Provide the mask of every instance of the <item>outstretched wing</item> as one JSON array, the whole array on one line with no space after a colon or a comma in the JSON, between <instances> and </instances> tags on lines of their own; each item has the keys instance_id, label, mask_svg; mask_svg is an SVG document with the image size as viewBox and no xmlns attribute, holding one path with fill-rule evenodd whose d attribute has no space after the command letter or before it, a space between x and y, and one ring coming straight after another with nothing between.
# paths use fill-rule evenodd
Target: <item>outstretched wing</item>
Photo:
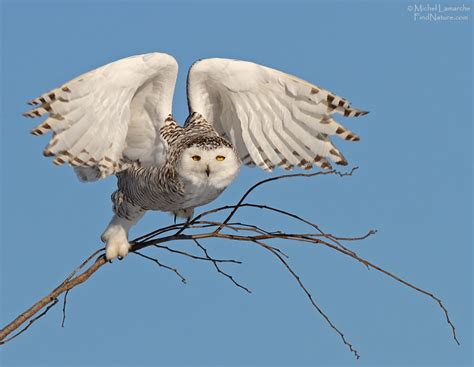
<instances>
[{"instance_id":1,"label":"outstretched wing","mask_svg":"<svg viewBox=\"0 0 474 367\"><path fill-rule=\"evenodd\" d=\"M322 168L332 168L327 158L338 164L346 165L347 161L342 154L332 143L328 136L335 135L346 140L357 141L359 137L335 121L330 115L337 113L349 117L365 115L367 112L352 108L346 100L324 89L282 72L250 62L235 60L212 58L196 62L189 71L187 89L190 112L198 112L211 122L219 133L231 141L245 164L258 166L269 171L278 166L288 169L298 166L310 170L314 164Z\"/></svg>"},{"instance_id":2,"label":"outstretched wing","mask_svg":"<svg viewBox=\"0 0 474 367\"><path fill-rule=\"evenodd\" d=\"M81 180L93 180L111 175L124 169L128 161L139 161L143 164L161 164L167 144L160 138L159 129L171 113L173 96L178 68L176 61L172 56L160 53L151 53L121 59L88 72L29 102L36 107L23 115L34 118L49 114L45 121L32 130L32 134L41 135L53 130L53 136L43 154L56 157L53 162L57 164L68 163L76 168L76 172Z\"/></svg>"}]
</instances>

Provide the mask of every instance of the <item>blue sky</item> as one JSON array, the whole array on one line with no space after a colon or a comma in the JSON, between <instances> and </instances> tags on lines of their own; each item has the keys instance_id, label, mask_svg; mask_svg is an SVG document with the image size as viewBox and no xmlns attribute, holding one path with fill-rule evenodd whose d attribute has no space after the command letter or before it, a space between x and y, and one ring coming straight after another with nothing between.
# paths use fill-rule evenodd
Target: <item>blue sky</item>
<instances>
[{"instance_id":1,"label":"blue sky","mask_svg":"<svg viewBox=\"0 0 474 367\"><path fill-rule=\"evenodd\" d=\"M52 289L89 254L101 245L98 237L112 215L109 195L115 188L115 179L87 185L78 182L69 168L54 166L40 154L47 141L28 134L34 123L21 117L27 100L97 66L130 55L156 51L173 54L181 66L174 100L174 114L181 122L186 116L185 80L187 69L197 58L218 57L246 59L289 72L349 99L355 106L372 111L367 117L342 121L362 137L359 143L336 142L351 164L361 167L352 178L327 177L276 182L253 194L251 200L299 213L337 235L361 234L374 227L380 231L375 237L353 245L362 256L436 294L445 302L457 327L461 346L455 344L439 307L431 300L328 249L282 244L291 262L320 305L363 356L357 362L321 317L316 313L294 281L275 259L252 245L208 241L210 254L242 260L244 264L225 268L254 292L250 296L220 275L209 265L150 251L168 264L176 265L189 281L185 286L174 275L136 256L104 267L91 280L69 293L67 326L61 329L61 306L56 307L25 334L1 349L1 366L353 366L472 366L472 278L472 11L454 15L468 15L469 21L414 21L413 2L350 1L327 2L279 1L206 2L114 1L92 2L2 1L2 164L1 321L3 325ZM268 175L245 167L237 181L211 206L234 203L248 186ZM301 225L258 212L242 211L242 219L275 229L302 230ZM167 214L149 213L131 234L139 235L172 222Z\"/></svg>"}]
</instances>

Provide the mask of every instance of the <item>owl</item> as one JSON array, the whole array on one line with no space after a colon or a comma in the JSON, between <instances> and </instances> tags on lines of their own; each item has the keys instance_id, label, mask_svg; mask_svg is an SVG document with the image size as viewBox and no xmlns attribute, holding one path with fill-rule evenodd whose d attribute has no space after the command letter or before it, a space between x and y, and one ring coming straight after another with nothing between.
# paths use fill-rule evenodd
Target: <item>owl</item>
<instances>
[{"instance_id":1,"label":"owl","mask_svg":"<svg viewBox=\"0 0 474 367\"><path fill-rule=\"evenodd\" d=\"M356 141L360 138L331 117L335 113L348 117L362 116L368 112L351 107L348 101L329 91L288 74L250 62L217 58L199 60L193 64L188 73L187 88L189 115L183 126L178 125L172 114L172 102L178 69L177 61L171 56L163 53L151 53L121 59L88 72L29 102L34 107L24 115L33 118L48 115L47 119L32 130L32 134L39 136L52 131L52 137L44 151L45 156L54 157L53 163L59 165L66 163L73 167L79 179L85 182L93 181L113 175L117 176L118 188L112 195L114 216L100 238L106 245L106 256L109 260L126 257L130 248L128 232L148 210L169 212L180 217L191 218L195 208L211 202L221 194L236 177L242 164L270 171L278 167L288 170L298 167L307 170L315 166L321 169L331 169L330 161L347 166L347 160L328 137L335 135L345 140Z\"/></svg>"}]
</instances>

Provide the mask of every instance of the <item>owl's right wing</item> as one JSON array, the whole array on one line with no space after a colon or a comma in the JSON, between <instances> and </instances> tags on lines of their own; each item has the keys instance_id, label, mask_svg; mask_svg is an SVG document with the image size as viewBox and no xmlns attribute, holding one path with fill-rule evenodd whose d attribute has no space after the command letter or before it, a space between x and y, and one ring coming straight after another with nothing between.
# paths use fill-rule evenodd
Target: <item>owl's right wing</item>
<instances>
[{"instance_id":1,"label":"owl's right wing","mask_svg":"<svg viewBox=\"0 0 474 367\"><path fill-rule=\"evenodd\" d=\"M45 121L32 130L32 134L39 135L52 131L53 136L43 154L56 157L53 162L57 164L68 163L75 168L80 180L93 180L114 174L124 169L129 161L139 161L145 165L158 165L163 163L166 144L160 137L159 130L172 111L172 101L178 69L176 61L172 56L161 53L151 53L121 59L88 72L29 102L36 107L23 115L34 118L49 114Z\"/></svg>"},{"instance_id":2,"label":"owl's right wing","mask_svg":"<svg viewBox=\"0 0 474 367\"><path fill-rule=\"evenodd\" d=\"M355 117L367 114L367 112L351 107L348 101L322 88L283 72L247 61L214 58L197 61L191 68L188 75L188 97L190 112L197 112L213 125L219 134L229 139L237 151L244 164L257 166L265 170L270 171L278 166L288 169L298 166L305 169L311 169L313 165L326 169L331 168L328 158L339 165L346 165L347 161L331 140L330 135L351 141L358 141L359 137L333 119L332 114L336 113L348 117Z\"/></svg>"}]
</instances>

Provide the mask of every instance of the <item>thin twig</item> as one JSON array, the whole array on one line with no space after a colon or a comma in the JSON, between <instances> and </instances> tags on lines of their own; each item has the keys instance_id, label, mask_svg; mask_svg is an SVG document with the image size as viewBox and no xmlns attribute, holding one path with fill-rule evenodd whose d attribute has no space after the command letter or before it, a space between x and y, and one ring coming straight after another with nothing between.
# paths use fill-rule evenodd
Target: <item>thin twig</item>
<instances>
[{"instance_id":1,"label":"thin twig","mask_svg":"<svg viewBox=\"0 0 474 367\"><path fill-rule=\"evenodd\" d=\"M218 273L219 273L231 280L236 286L244 290L248 293L252 293L251 290L237 282L232 276L225 272L220 269L217 262L210 257L207 250L204 246L202 246L198 240L194 239L193 238L194 243L204 252L206 258L210 260L214 265Z\"/></svg>"},{"instance_id":2,"label":"thin twig","mask_svg":"<svg viewBox=\"0 0 474 367\"><path fill-rule=\"evenodd\" d=\"M303 290L313 306L318 312L326 321L330 326L341 338L343 342L350 350L355 356L359 360L360 356L357 350L353 348L353 345L347 341L343 333L339 330L325 313L318 305L314 299L312 295L307 289L303 283L301 279L284 258L279 255L271 246L267 246L265 243L258 241L253 241L272 253L283 263L286 269L287 269L297 282L302 290Z\"/></svg>"},{"instance_id":3,"label":"thin twig","mask_svg":"<svg viewBox=\"0 0 474 367\"><path fill-rule=\"evenodd\" d=\"M242 264L242 262L237 260L231 259L219 259L203 257L192 254L184 251L173 249L167 246L155 244L154 247L164 249L170 252L186 256L187 257L198 260L211 261L219 263L229 263Z\"/></svg>"},{"instance_id":4,"label":"thin twig","mask_svg":"<svg viewBox=\"0 0 474 367\"><path fill-rule=\"evenodd\" d=\"M64 328L66 317L66 311L67 297L69 293L70 289L68 289L64 294L63 302L63 306L62 310L63 316L61 326L62 327Z\"/></svg>"},{"instance_id":5,"label":"thin twig","mask_svg":"<svg viewBox=\"0 0 474 367\"><path fill-rule=\"evenodd\" d=\"M305 177L307 178L322 175L336 174L342 177L347 176L351 176L354 171L358 169L358 167L354 167L349 173L342 173L336 170L324 171L320 171L308 174L301 173L297 174L282 175L266 179L259 182L254 185L244 194L236 205L239 206L241 205L249 194L258 187L269 182L283 179L299 177ZM218 232L223 228L225 224L227 224L236 212L238 208L234 208L224 221L220 227L215 230Z\"/></svg>"},{"instance_id":6,"label":"thin twig","mask_svg":"<svg viewBox=\"0 0 474 367\"><path fill-rule=\"evenodd\" d=\"M171 267L160 262L158 259L148 256L137 251L134 251L133 253L149 260L155 263L160 267L162 267L169 270L173 272L179 277L182 282L182 283L186 284L187 282L185 277L181 275L179 271L175 268Z\"/></svg>"},{"instance_id":7,"label":"thin twig","mask_svg":"<svg viewBox=\"0 0 474 367\"><path fill-rule=\"evenodd\" d=\"M94 252L81 263L68 277L64 280L62 284L64 284L66 283L76 275L80 270L84 268L84 266L92 260L95 256L104 251L105 251L105 248L100 248Z\"/></svg>"}]
</instances>

